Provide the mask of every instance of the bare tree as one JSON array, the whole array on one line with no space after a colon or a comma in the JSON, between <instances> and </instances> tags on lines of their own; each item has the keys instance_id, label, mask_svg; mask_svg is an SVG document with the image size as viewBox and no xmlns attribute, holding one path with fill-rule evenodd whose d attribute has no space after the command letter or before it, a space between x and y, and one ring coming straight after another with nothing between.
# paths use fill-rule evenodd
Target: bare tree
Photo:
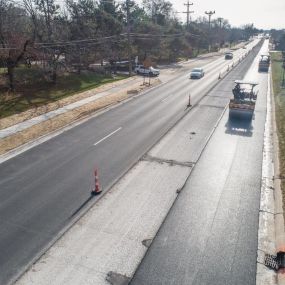
<instances>
[{"instance_id":1,"label":"bare tree","mask_svg":"<svg viewBox=\"0 0 285 285\"><path fill-rule=\"evenodd\" d=\"M12 1L0 0L0 41L2 48L6 51L3 56L8 71L9 87L12 92L15 88L14 76L14 72L15 68L23 59L30 41L28 33L29 27L29 23L24 11L21 7L17 7Z\"/></svg>"}]
</instances>

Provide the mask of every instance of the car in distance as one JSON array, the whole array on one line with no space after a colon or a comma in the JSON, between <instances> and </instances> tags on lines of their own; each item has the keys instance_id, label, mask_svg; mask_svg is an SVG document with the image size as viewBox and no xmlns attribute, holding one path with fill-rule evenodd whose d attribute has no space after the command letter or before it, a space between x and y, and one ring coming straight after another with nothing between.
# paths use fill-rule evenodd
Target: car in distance
<instances>
[{"instance_id":1,"label":"car in distance","mask_svg":"<svg viewBox=\"0 0 285 285\"><path fill-rule=\"evenodd\" d=\"M190 79L199 79L203 77L204 76L204 72L203 68L196 68L192 69L192 70L190 74Z\"/></svg>"},{"instance_id":2,"label":"car in distance","mask_svg":"<svg viewBox=\"0 0 285 285\"><path fill-rule=\"evenodd\" d=\"M142 65L139 65L135 67L134 71L138 74L140 74L150 76L158 76L160 74L160 70L158 69L153 68L152 66L148 68L147 68Z\"/></svg>"},{"instance_id":3,"label":"car in distance","mask_svg":"<svg viewBox=\"0 0 285 285\"><path fill-rule=\"evenodd\" d=\"M225 55L225 59L228 60L233 59L233 53L231 52L226 52Z\"/></svg>"}]
</instances>

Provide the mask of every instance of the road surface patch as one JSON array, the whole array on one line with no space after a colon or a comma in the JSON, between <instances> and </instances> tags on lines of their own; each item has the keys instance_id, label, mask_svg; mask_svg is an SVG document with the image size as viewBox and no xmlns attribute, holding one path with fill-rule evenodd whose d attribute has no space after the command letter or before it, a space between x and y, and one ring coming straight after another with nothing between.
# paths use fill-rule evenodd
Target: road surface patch
<instances>
[{"instance_id":1,"label":"road surface patch","mask_svg":"<svg viewBox=\"0 0 285 285\"><path fill-rule=\"evenodd\" d=\"M60 239L40 259L16 284L39 285L48 284L108 284L105 278L110 271L127 276L131 276L148 248L141 243L145 239L149 240L153 238L177 195L176 190L182 187L192 168L187 167L156 163L144 161L140 161L132 170L121 179L119 183L115 186L98 201L91 210ZM62 282L68 279L68 283Z\"/></svg>"}]
</instances>

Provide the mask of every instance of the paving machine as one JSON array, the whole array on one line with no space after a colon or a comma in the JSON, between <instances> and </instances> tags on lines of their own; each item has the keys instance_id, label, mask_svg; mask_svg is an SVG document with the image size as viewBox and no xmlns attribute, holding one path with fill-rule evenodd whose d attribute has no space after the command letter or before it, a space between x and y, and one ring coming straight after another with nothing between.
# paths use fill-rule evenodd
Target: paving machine
<instances>
[{"instance_id":1,"label":"paving machine","mask_svg":"<svg viewBox=\"0 0 285 285\"><path fill-rule=\"evenodd\" d=\"M263 72L268 72L270 64L270 56L268 55L261 55L261 57L259 61L258 70L258 71Z\"/></svg>"},{"instance_id":2,"label":"paving machine","mask_svg":"<svg viewBox=\"0 0 285 285\"><path fill-rule=\"evenodd\" d=\"M256 82L241 80L236 80L235 83L236 84L232 91L234 98L230 99L229 108L229 115L230 119L233 118L249 119L250 120L252 119L255 107L255 103L257 98L257 92L254 91L255 86L259 84Z\"/></svg>"}]
</instances>

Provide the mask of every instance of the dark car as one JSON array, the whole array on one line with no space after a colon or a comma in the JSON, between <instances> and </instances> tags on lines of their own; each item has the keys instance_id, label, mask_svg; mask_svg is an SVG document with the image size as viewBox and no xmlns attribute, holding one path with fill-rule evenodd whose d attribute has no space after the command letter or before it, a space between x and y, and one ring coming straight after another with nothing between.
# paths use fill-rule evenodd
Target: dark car
<instances>
[{"instance_id":1,"label":"dark car","mask_svg":"<svg viewBox=\"0 0 285 285\"><path fill-rule=\"evenodd\" d=\"M233 53L232 52L228 52L226 53L225 54L225 59L228 60L233 59Z\"/></svg>"}]
</instances>

